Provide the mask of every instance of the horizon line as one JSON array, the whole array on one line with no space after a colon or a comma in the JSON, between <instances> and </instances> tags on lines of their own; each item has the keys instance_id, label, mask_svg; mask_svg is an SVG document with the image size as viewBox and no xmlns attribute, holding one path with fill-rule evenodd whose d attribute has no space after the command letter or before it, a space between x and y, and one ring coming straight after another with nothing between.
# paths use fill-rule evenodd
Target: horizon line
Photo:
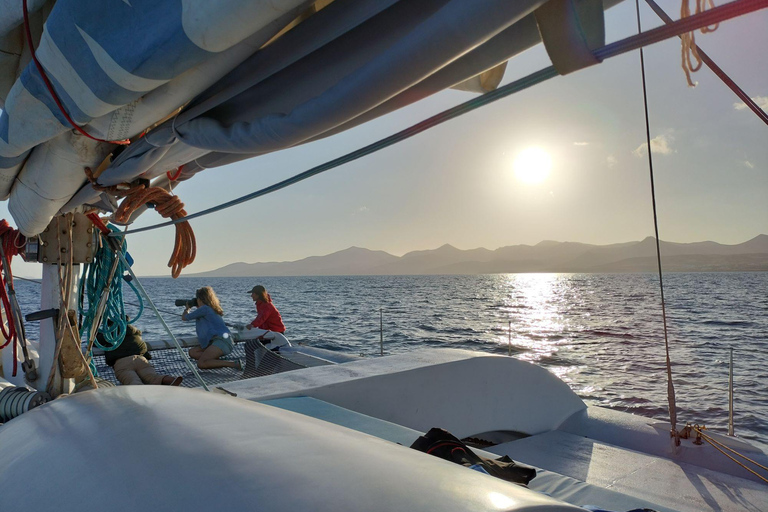
<instances>
[{"instance_id":1,"label":"horizon line","mask_svg":"<svg viewBox=\"0 0 768 512\"><path fill-rule=\"evenodd\" d=\"M268 261L247 262L243 261L235 261L215 268L194 272L198 274L219 270L227 266L240 263L248 265L261 264L275 264L292 263L315 257L325 257L351 249L360 249L375 252L383 252L394 257L401 258L410 253L432 251L448 246L461 251L471 251L480 249L484 249L492 252L507 247L523 246L534 247L545 242L566 243L570 243L602 247L614 245L634 243L640 243L648 239L655 240L655 236L650 235L640 240L633 240L622 242L615 242L604 244L597 244L584 242L564 241L545 239L533 244L527 244L523 243L499 246L494 249L489 249L485 247L477 247L466 249L459 248L449 243L445 243L437 247L430 249L412 249L400 255L391 253L381 249L374 249L353 245L340 249L334 250L325 254L314 254L297 258L292 260ZM763 236L768 237L768 234L760 233L742 242L728 244L711 240L705 240L693 242L676 242L660 239L660 243L668 243L686 245L686 244L713 243L726 246L734 246L749 242ZM147 277L161 277L159 276L144 276Z\"/></svg>"}]
</instances>

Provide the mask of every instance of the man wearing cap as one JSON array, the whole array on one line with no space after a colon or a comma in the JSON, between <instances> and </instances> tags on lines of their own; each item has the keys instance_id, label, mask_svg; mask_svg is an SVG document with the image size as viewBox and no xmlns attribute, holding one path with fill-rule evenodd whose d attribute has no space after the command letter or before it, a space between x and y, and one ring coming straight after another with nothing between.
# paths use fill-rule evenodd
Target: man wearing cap
<instances>
[{"instance_id":1,"label":"man wearing cap","mask_svg":"<svg viewBox=\"0 0 768 512\"><path fill-rule=\"evenodd\" d=\"M279 333L284 333L286 329L283 323L280 313L273 304L270 296L267 292L264 286L258 285L252 288L249 292L256 305L257 311L257 316L251 323L246 326L247 329L258 328Z\"/></svg>"}]
</instances>

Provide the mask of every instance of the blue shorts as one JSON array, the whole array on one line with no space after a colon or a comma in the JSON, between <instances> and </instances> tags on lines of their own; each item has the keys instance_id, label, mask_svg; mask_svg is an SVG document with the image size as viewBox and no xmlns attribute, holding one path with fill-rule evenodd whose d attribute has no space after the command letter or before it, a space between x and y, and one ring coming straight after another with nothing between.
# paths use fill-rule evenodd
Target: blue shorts
<instances>
[{"instance_id":1,"label":"blue shorts","mask_svg":"<svg viewBox=\"0 0 768 512\"><path fill-rule=\"evenodd\" d=\"M231 335L226 338L219 335L216 335L212 337L210 342L208 346L214 346L223 351L223 355L228 355L234 350L234 346Z\"/></svg>"}]
</instances>

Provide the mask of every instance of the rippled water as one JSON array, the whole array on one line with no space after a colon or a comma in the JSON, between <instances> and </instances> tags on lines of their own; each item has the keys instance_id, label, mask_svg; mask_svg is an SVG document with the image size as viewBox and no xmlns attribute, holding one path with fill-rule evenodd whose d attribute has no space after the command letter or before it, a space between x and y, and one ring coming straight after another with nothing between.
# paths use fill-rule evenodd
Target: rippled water
<instances>
[{"instance_id":1,"label":"rippled water","mask_svg":"<svg viewBox=\"0 0 768 512\"><path fill-rule=\"evenodd\" d=\"M657 276L650 274L506 274L471 276L370 276L183 279L145 279L141 280L175 331L192 335L195 325L179 321L173 299L192 297L196 288L211 284L219 295L229 323L246 323L256 314L248 292L254 284L265 284L284 319L289 340L373 357L379 353L380 309L383 316L384 352L400 353L423 347L453 347L507 355L510 339L513 357L537 363L566 381L586 402L668 421L663 330ZM664 276L674 381L677 393L678 421L704 423L715 431L727 430L729 347L734 349L735 424L737 435L768 445L768 370L768 273L677 273ZM17 286L25 313L37 308L39 285L20 281ZM138 323L148 339L165 337L161 327L148 311ZM136 302L131 291L126 287L126 302Z\"/></svg>"}]
</instances>

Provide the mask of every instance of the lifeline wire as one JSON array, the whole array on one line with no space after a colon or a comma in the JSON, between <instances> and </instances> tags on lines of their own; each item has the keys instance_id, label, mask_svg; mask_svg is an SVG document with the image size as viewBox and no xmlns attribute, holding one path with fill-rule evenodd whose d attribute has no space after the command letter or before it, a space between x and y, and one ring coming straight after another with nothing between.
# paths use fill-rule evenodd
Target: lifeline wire
<instances>
[{"instance_id":1,"label":"lifeline wire","mask_svg":"<svg viewBox=\"0 0 768 512\"><path fill-rule=\"evenodd\" d=\"M143 312L144 306L138 291L134 285L133 287L132 281L128 281L128 283L140 299L140 303L138 304L128 301L124 301L124 303L133 306L139 307ZM170 315L181 317L181 313L175 311L171 311L159 308L155 308L160 312ZM17 279L34 283L40 285L42 284L40 280L21 277L14 277ZM243 324L227 322L224 322L228 327L240 330ZM139 319L140 313L136 315L135 319Z\"/></svg>"},{"instance_id":2,"label":"lifeline wire","mask_svg":"<svg viewBox=\"0 0 768 512\"><path fill-rule=\"evenodd\" d=\"M205 210L175 220L109 235L118 236L143 232L176 224L223 210L282 189L326 171L350 162L405 140L431 128L481 107L545 81L558 75L554 67L550 66L518 80L447 110L399 132L362 148L298 174L292 177L254 192ZM592 53L600 60L620 55L672 37L768 7L768 0L737 0L703 12L612 43L597 49Z\"/></svg>"},{"instance_id":3,"label":"lifeline wire","mask_svg":"<svg viewBox=\"0 0 768 512\"><path fill-rule=\"evenodd\" d=\"M675 391L672 377L669 350L667 322L664 293L662 266L660 252L660 247L654 178L652 153L651 148L650 130L643 49L640 47L640 59L645 120L647 150L649 161L650 182L652 203L659 279L666 357L667 385L667 395L671 426L676 445L680 443L676 425L677 419L676 412ZM636 8L638 32L642 33L639 6L639 0L636 0Z\"/></svg>"}]
</instances>

